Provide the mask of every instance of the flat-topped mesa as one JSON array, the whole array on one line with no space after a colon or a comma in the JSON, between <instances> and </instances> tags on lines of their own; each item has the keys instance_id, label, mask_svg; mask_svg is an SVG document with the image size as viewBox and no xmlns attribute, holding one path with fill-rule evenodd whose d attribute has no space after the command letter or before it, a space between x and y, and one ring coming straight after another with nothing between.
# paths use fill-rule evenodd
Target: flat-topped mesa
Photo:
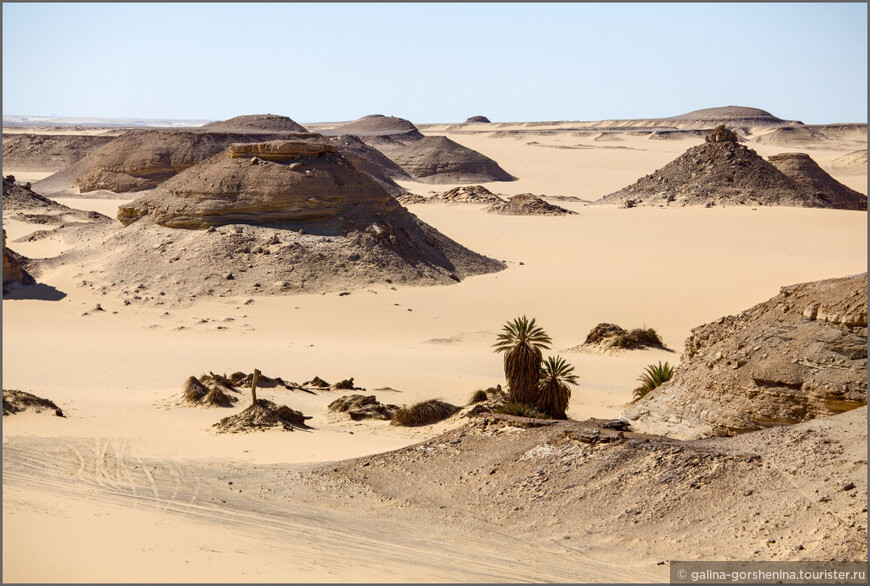
<instances>
[{"instance_id":1,"label":"flat-topped mesa","mask_svg":"<svg viewBox=\"0 0 870 586\"><path fill-rule=\"evenodd\" d=\"M219 154L169 179L153 192L119 207L118 219L125 226L149 214L160 225L172 228L200 229L229 224L315 223L332 221L340 223L368 223L391 214L402 207L370 177L359 170L338 153L333 145L288 141L274 141L262 143L232 145Z\"/></svg>"},{"instance_id":2,"label":"flat-topped mesa","mask_svg":"<svg viewBox=\"0 0 870 586\"><path fill-rule=\"evenodd\" d=\"M226 153L229 158L245 158L256 157L270 161L287 161L296 158L300 155L310 155L314 156L326 153L337 153L336 146L325 144L316 144L293 141L271 141L260 143L234 143L227 148Z\"/></svg>"}]
</instances>

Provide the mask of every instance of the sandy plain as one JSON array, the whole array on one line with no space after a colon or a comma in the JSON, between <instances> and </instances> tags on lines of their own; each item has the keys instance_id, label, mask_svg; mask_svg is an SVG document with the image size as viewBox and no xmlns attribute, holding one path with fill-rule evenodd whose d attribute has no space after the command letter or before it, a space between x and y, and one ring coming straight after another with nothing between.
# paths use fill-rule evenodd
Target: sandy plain
<instances>
[{"instance_id":1,"label":"sandy plain","mask_svg":"<svg viewBox=\"0 0 870 586\"><path fill-rule=\"evenodd\" d=\"M742 310L774 296L782 285L865 272L867 265L867 215L863 212L791 208L623 209L558 202L579 214L561 217L507 217L488 214L476 206L416 205L408 209L462 245L507 263L507 270L442 287L363 287L346 295L242 296L151 307L131 306L78 285L87 276L74 266L59 266L39 276L56 301L10 297L3 301L3 385L50 398L64 409L67 419L31 414L3 418L3 580L17 581L666 581L668 567L636 547L614 548L593 537L568 542L535 535L513 535L480 519L456 520L437 508L397 506L375 494L315 495L289 481L276 486L263 481L260 474L286 470L288 477L315 464L379 453L420 442L462 422L453 420L425 428L396 428L384 422L351 422L326 414L326 405L342 392L302 393L264 388L261 395L313 416L309 432L215 435L209 427L227 413L169 405L188 375L258 369L299 383L317 375L330 382L349 377L385 402L400 404L433 397L464 405L473 390L503 382L501 358L490 350L502 323L521 314L535 316L580 376L568 413L573 419L616 417L629 401L639 372L652 361L678 362L683 342L693 327ZM547 133L522 125L477 132L426 127L425 134L443 134L492 158L519 181L487 184L493 192L574 196L593 201L657 169L703 138L656 140L630 134ZM570 351L596 323L655 327L673 352L655 350L606 355ZM866 142L845 141L783 146L750 143L762 156L789 151L807 152L824 167L833 159L866 146ZM57 239L16 243L34 227L4 220L11 248L30 258L51 257L73 244ZM124 200L62 198L61 203L111 215ZM867 171L833 171L835 179L866 193ZM408 190L422 194L452 187L402 183ZM674 541L672 559L688 559L692 552ZM91 312L98 302L106 312Z\"/></svg>"}]
</instances>

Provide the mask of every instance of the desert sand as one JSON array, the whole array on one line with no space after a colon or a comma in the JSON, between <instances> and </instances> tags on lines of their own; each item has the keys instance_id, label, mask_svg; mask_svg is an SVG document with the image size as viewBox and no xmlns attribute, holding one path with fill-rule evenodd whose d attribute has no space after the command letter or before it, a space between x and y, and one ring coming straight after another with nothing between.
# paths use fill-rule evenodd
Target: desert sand
<instances>
[{"instance_id":1,"label":"desert sand","mask_svg":"<svg viewBox=\"0 0 870 586\"><path fill-rule=\"evenodd\" d=\"M642 368L660 360L675 364L693 327L742 311L777 294L781 286L867 271L867 213L862 211L773 207L618 208L551 199L576 215L510 216L486 213L483 205L408 205L418 218L470 250L505 263L507 269L440 286L363 284L344 293L264 295L247 290L223 297L148 299L125 306L123 295L88 285L103 280L96 250L84 269L75 263L46 265L36 276L40 286L15 290L3 300L3 386L54 400L67 417L25 412L3 419L3 581L360 581L667 581L667 559L741 559L762 534L698 546L678 519L667 535L650 530L618 538L603 529L586 532L578 521L565 531L556 524L516 524L427 494L412 482L402 484L405 494L389 493L357 467L346 486L327 473L363 458L424 442L469 422L461 417L420 428L395 427L384 421L352 421L325 410L344 391L304 392L265 387L258 395L310 415L309 430L216 435L210 426L249 404L246 395L231 409L180 407L173 405L187 376L254 370L300 383L318 376L331 383L349 377L384 403L402 404L435 397L463 406L474 390L505 383L501 358L491 348L503 323L522 314L534 316L579 375L568 412L570 419L615 418L626 409ZM445 136L492 159L516 180L483 184L504 197L524 193L595 200L630 184L704 141L703 135L658 139L641 133L588 131L580 123L420 125L425 136ZM760 156L803 151L843 184L865 194L868 176L846 156L866 147L865 136L786 143L747 142ZM656 328L668 348L603 354L573 350L599 322ZM31 242L25 237L43 227L4 217L8 246L27 258L47 258L83 244L65 231ZM98 197L63 197L59 203L112 216L135 197ZM794 477L795 495L811 492L815 477ZM409 192L430 195L434 185L398 180ZM858 410L843 424L866 425L866 410ZM782 549L767 559L796 559L803 555ZM739 500L730 519L742 519L749 504ZM3 175L38 178L4 166ZM807 554L823 552L807 540Z\"/></svg>"}]
</instances>

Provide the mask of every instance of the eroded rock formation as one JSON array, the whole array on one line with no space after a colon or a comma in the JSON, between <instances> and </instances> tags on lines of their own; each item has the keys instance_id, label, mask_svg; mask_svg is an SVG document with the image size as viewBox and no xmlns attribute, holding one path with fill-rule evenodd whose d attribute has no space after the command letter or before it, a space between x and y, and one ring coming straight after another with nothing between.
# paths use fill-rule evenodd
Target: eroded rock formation
<instances>
[{"instance_id":1,"label":"eroded rock formation","mask_svg":"<svg viewBox=\"0 0 870 586\"><path fill-rule=\"evenodd\" d=\"M635 430L685 439L716 435L730 435L776 425L789 424L842 412L867 404L867 273L857 276L782 287L780 294L735 316L729 316L694 329L686 342L684 353L672 379L650 393L622 414Z\"/></svg>"}]
</instances>

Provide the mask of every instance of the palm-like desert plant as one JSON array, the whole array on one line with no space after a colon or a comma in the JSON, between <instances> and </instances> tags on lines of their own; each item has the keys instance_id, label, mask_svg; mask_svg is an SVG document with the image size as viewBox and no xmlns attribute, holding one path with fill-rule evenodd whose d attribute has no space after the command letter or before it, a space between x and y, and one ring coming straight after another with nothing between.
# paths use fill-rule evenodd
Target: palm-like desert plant
<instances>
[{"instance_id":1,"label":"palm-like desert plant","mask_svg":"<svg viewBox=\"0 0 870 586\"><path fill-rule=\"evenodd\" d=\"M535 405L538 410L556 419L567 419L566 412L570 398L571 391L568 385L577 385L577 376L573 373L574 367L567 363L561 356L547 358L541 369L537 386L538 393Z\"/></svg>"},{"instance_id":2,"label":"palm-like desert plant","mask_svg":"<svg viewBox=\"0 0 870 586\"><path fill-rule=\"evenodd\" d=\"M666 362L663 365L660 360L657 365L649 364L638 380L643 384L633 391L633 402L636 402L644 397L650 392L665 382L671 379L675 369Z\"/></svg>"},{"instance_id":3,"label":"palm-like desert plant","mask_svg":"<svg viewBox=\"0 0 870 586\"><path fill-rule=\"evenodd\" d=\"M505 375L509 388L509 401L518 403L535 404L536 386L539 376L542 359L541 349L549 349L549 345L552 341L542 328L536 325L534 317L530 321L525 315L507 323L494 346L496 352L504 352L504 365Z\"/></svg>"}]
</instances>

